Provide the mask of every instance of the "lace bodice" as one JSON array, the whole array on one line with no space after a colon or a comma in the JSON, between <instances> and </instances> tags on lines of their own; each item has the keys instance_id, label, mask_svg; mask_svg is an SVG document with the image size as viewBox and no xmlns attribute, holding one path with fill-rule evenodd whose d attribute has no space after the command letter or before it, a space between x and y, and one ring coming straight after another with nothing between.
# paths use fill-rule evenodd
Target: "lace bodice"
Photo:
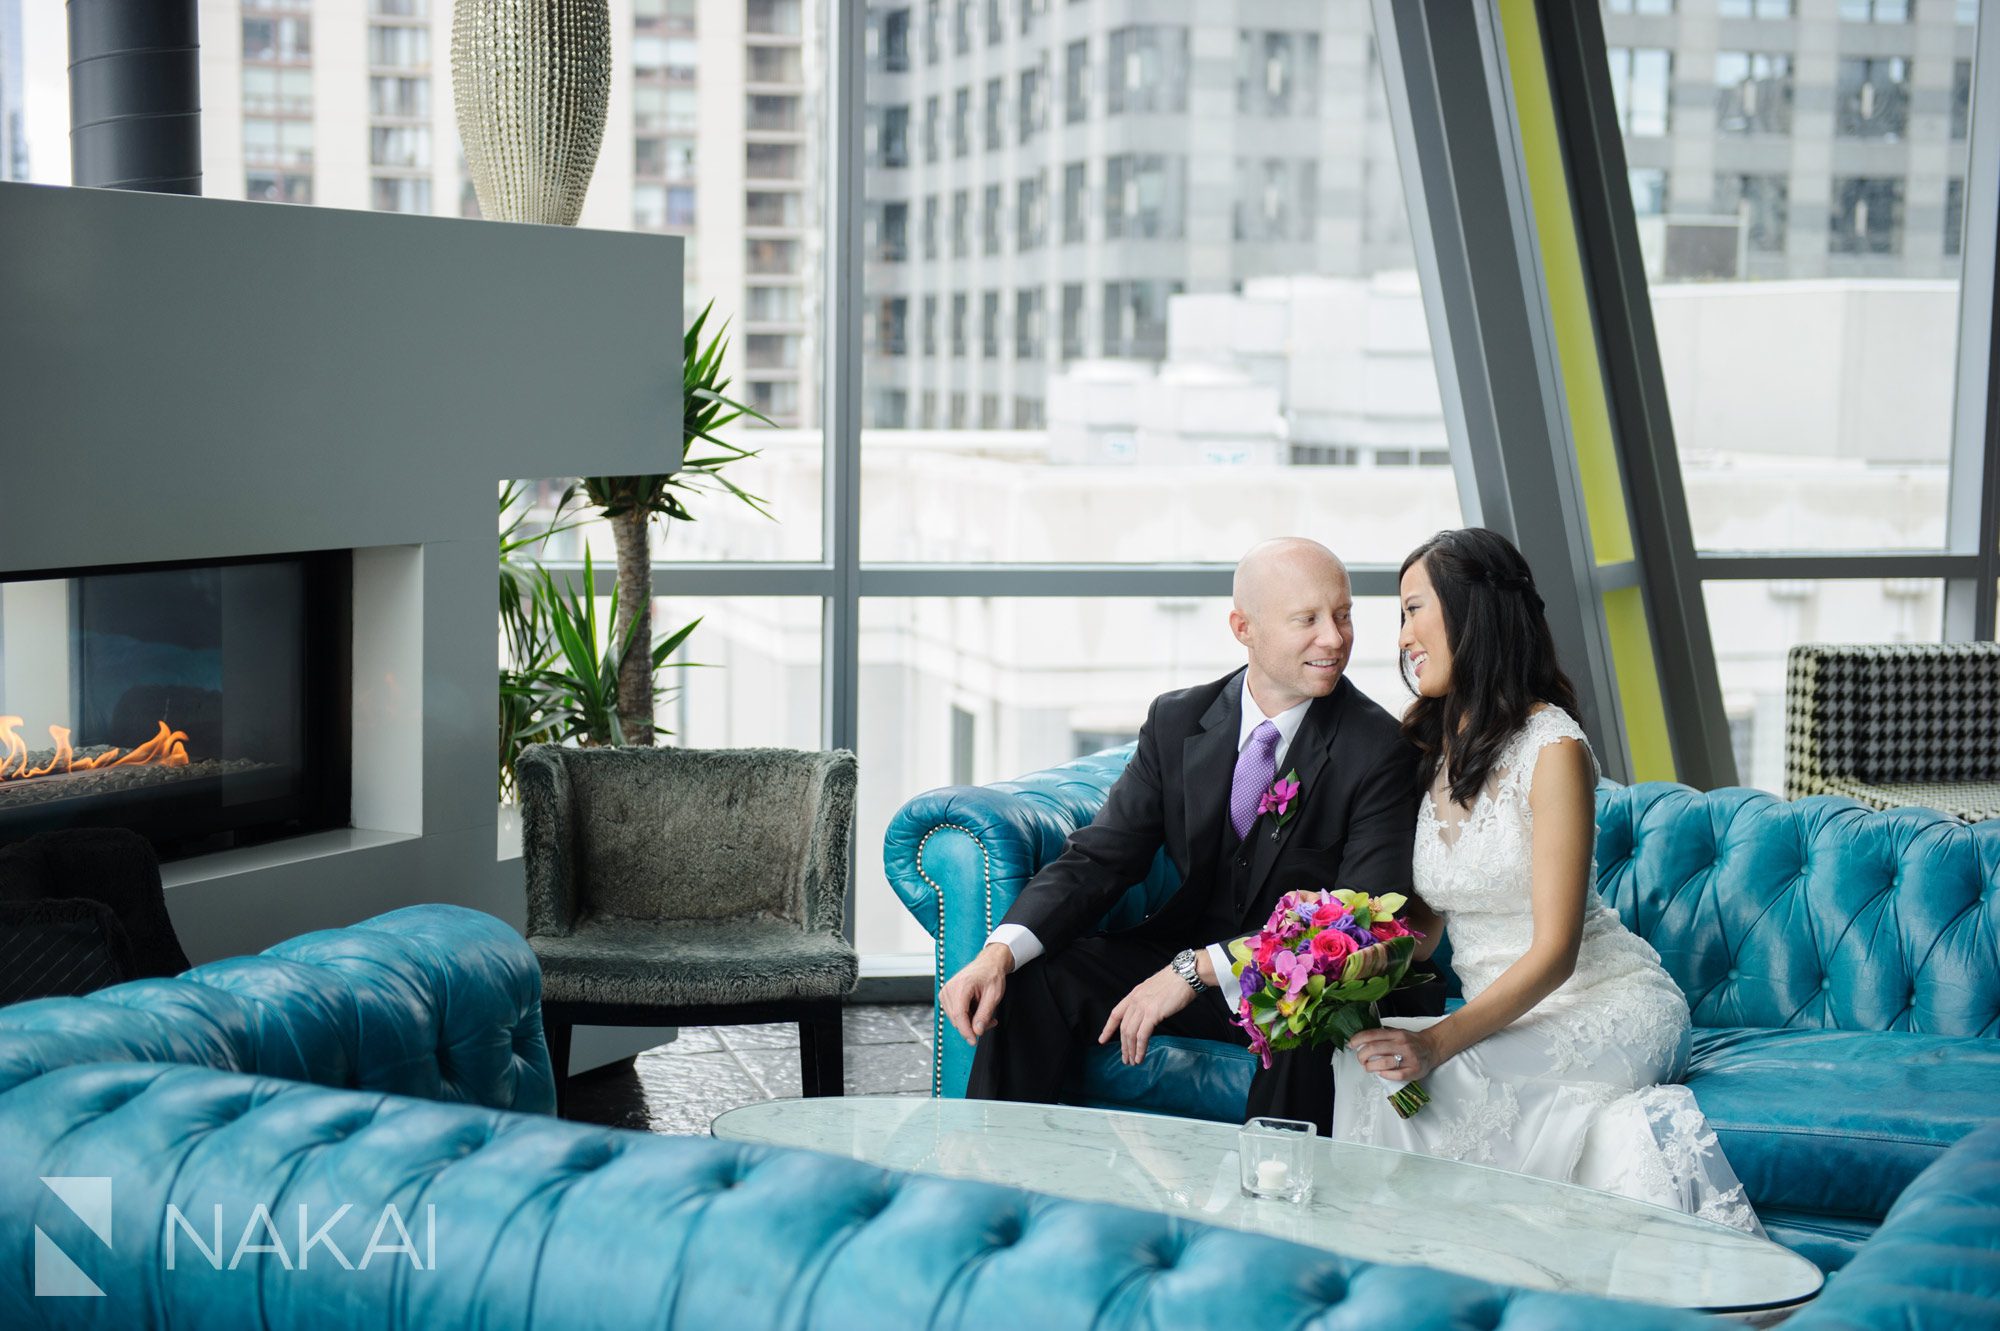
<instances>
[{"instance_id":1,"label":"lace bodice","mask_svg":"<svg viewBox=\"0 0 2000 1331\"><path fill-rule=\"evenodd\" d=\"M1532 883L1533 817L1529 799L1540 754L1550 745L1565 740L1589 745L1579 724L1560 708L1546 707L1532 715L1504 750L1484 788L1468 808L1451 801L1441 774L1420 810L1413 865L1415 888L1425 903L1445 917L1452 964L1470 1001L1527 952L1533 940ZM1547 1038L1555 1071L1560 1072L1616 1043L1627 1048L1635 1060L1658 1065L1671 1058L1689 1024L1686 1001L1649 944L1626 929L1616 912L1596 897L1594 853L1582 941L1573 975L1515 1025L1536 1028Z\"/></svg>"}]
</instances>

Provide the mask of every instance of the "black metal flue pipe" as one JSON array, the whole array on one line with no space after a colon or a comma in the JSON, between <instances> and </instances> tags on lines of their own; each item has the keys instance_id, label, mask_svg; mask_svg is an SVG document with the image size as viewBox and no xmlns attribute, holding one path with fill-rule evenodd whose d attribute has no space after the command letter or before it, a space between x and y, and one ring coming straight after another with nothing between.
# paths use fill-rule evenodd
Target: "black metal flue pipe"
<instances>
[{"instance_id":1,"label":"black metal flue pipe","mask_svg":"<svg viewBox=\"0 0 2000 1331\"><path fill-rule=\"evenodd\" d=\"M197 195L201 194L200 92L197 0L68 0L72 181L75 185Z\"/></svg>"}]
</instances>

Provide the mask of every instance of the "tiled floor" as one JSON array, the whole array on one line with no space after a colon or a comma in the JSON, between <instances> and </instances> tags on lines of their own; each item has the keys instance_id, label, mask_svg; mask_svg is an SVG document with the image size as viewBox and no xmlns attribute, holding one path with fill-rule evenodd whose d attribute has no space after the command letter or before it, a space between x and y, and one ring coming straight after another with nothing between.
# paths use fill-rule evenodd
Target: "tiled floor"
<instances>
[{"instance_id":1,"label":"tiled floor","mask_svg":"<svg viewBox=\"0 0 2000 1331\"><path fill-rule=\"evenodd\" d=\"M685 1028L674 1042L571 1080L568 1117L582 1121L670 1134L707 1134L711 1120L726 1110L757 1101L801 1094L796 1025ZM848 1094L928 1095L931 1083L931 1009L918 1006L849 1006L844 1013L844 1087Z\"/></svg>"}]
</instances>

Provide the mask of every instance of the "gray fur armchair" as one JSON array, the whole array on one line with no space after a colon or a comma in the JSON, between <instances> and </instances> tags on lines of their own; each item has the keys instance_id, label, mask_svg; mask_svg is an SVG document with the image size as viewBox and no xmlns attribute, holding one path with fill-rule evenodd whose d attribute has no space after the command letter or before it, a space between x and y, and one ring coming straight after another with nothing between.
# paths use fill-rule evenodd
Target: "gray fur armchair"
<instances>
[{"instance_id":1,"label":"gray fur armchair","mask_svg":"<svg viewBox=\"0 0 2000 1331\"><path fill-rule=\"evenodd\" d=\"M841 999L857 985L859 959L843 933L857 770L853 753L772 749L570 748L537 744L523 751L517 766L526 872L528 936L544 971L544 1023L562 1105L572 1031L575 1025L716 1025L797 1021L805 1095L840 1094L842 1082Z\"/></svg>"}]
</instances>

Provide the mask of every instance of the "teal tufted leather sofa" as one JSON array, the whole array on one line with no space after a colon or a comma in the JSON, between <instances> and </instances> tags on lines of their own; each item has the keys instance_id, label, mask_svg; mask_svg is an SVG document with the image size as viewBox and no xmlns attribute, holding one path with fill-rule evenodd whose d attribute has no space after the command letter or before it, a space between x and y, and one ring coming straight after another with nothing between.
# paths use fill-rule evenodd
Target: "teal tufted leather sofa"
<instances>
[{"instance_id":1,"label":"teal tufted leather sofa","mask_svg":"<svg viewBox=\"0 0 2000 1331\"><path fill-rule=\"evenodd\" d=\"M1840 798L1787 801L1741 788L1703 794L1671 783L1605 786L1598 793L1598 891L1654 947L1689 999L1696 1027L1688 1080L1772 1236L1831 1271L1846 1263L1917 1174L2000 1109L2000 823L1971 826L1925 809L1877 812ZM1128 745L1003 784L935 790L910 800L890 822L883 851L892 887L935 939L939 983L971 958L1024 884L1096 810L1131 753ZM1081 1061L1065 1096L1074 1102L1227 1120L1240 1117L1252 1067L1248 1052L1215 1042L1160 1038L1142 1066L1126 1069L1108 1049ZM1135 923L1178 886L1164 856L1106 919L1107 929ZM934 1092L962 1095L971 1050L938 1019Z\"/></svg>"},{"instance_id":2,"label":"teal tufted leather sofa","mask_svg":"<svg viewBox=\"0 0 2000 1331\"><path fill-rule=\"evenodd\" d=\"M554 1110L554 1088L542 1026L540 971L517 931L488 914L454 906L422 905L391 912L350 927L301 935L254 956L231 958L190 969L178 977L132 981L79 997L49 998L0 1007L0 1085L18 1084L45 1070L88 1062L177 1063L339 1087L543 1113Z\"/></svg>"},{"instance_id":3,"label":"teal tufted leather sofa","mask_svg":"<svg viewBox=\"0 0 2000 1331\"><path fill-rule=\"evenodd\" d=\"M1386 1267L1149 1213L1051 1200L1003 1187L902 1175L831 1156L601 1129L475 1103L547 1104L550 1079L530 1018L538 985L527 946L497 922L452 908L425 906L183 976L180 989L122 989L0 1010L0 1327L24 1328L468 1326L546 1331L628 1328L1072 1328L1397 1326L1422 1331L1516 1328L1700 1331L1710 1320L1672 1311L1501 1287L1443 1273ZM2000 1314L2000 1128L1971 1136L1914 1183L1850 1272L1789 1325L1801 1331L1894 1324L1918 1331L1989 1327ZM61 1249L104 1297L37 1297L34 1272L43 1245ZM103 1239L43 1181L108 1178L111 1222ZM203 1255L211 1213L222 1217L217 1263ZM195 1222L193 1231L160 1221L170 1203ZM391 1205L409 1234L379 1233ZM274 1219L268 1231L246 1223L260 1203ZM448 1070L462 1058L487 1069L476 1076Z\"/></svg>"}]
</instances>

